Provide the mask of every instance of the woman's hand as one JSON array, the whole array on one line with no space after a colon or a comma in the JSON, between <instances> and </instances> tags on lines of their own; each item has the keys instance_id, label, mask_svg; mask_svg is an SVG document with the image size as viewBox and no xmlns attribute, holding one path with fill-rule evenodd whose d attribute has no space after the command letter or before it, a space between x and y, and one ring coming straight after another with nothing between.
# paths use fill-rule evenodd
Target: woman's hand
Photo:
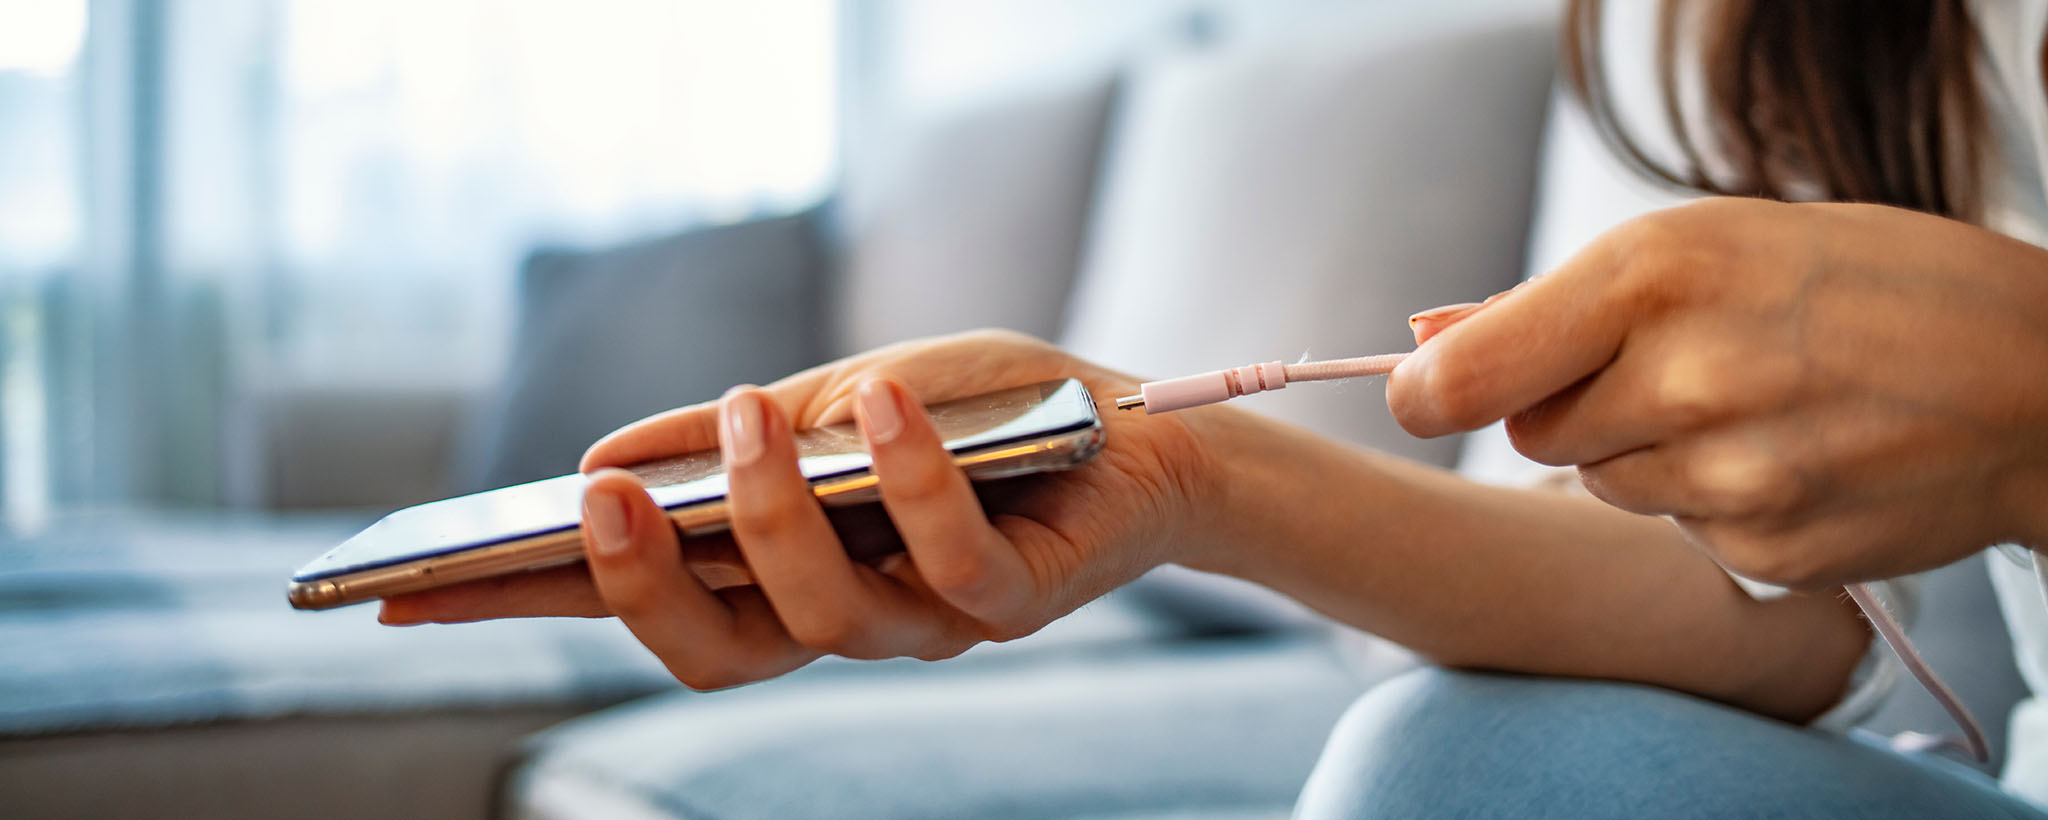
<instances>
[{"instance_id":1,"label":"woman's hand","mask_svg":"<svg viewBox=\"0 0 2048 820\"><path fill-rule=\"evenodd\" d=\"M625 427L592 446L581 467L594 475L585 497L586 568L574 567L468 584L387 600L382 617L388 623L446 622L538 615L618 616L686 685L714 689L779 675L823 655L948 658L981 641L1019 638L1172 557L1211 471L1196 462L1203 454L1182 422L1105 413L1106 447L1093 462L1074 470L991 487L987 509L944 450L921 404L1064 376L1080 377L1100 401L1130 391L1133 380L1086 364L1040 342L1008 333L978 333L889 347L801 373L764 388L737 388L718 403L682 408ZM856 417L874 459L884 507L906 551L871 565L851 559L797 467L791 431L840 421ZM736 551L754 583L714 590L685 564L685 544L632 475L612 467L715 446L721 448L729 473L732 532L727 538L691 539L692 555Z\"/></svg>"},{"instance_id":2,"label":"woman's hand","mask_svg":"<svg viewBox=\"0 0 2048 820\"><path fill-rule=\"evenodd\" d=\"M1425 437L1474 428L1504 417L1517 450L1542 463L1579 466L1586 487L1603 500L1634 512L1674 516L1696 543L1738 574L1792 586L1828 585L1926 570L2003 540L2048 545L2048 252L1964 223L1889 207L1719 199L1651 214L1609 232L1557 270L1476 307L1418 317L1419 351L1392 375L1388 402L1405 428Z\"/></svg>"}]
</instances>

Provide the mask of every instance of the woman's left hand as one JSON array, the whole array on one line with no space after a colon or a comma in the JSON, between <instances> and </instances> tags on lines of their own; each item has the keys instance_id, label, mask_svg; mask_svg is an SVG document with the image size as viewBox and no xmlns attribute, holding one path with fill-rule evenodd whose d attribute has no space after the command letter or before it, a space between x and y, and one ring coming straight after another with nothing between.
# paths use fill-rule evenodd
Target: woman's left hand
<instances>
[{"instance_id":1,"label":"woman's left hand","mask_svg":"<svg viewBox=\"0 0 2048 820\"><path fill-rule=\"evenodd\" d=\"M616 615L683 682L697 689L721 688L781 675L827 653L856 658L949 658L978 643L1022 637L1163 562L1185 560L1191 545L1204 544L1202 516L1221 476L1191 425L1215 414L1156 417L1109 413L1102 452L1082 467L1015 481L974 486L957 466L921 404L1058 378L1080 378L1100 400L1134 391L1136 382L1015 333L980 332L894 345L808 370L762 388L737 388L719 402L676 409L629 425L595 444L585 456L584 564L485 579L387 599L381 616L386 623L456 622L508 617ZM801 472L794 430L856 419L873 463L885 518L836 527ZM613 467L712 447L721 448L729 486L730 533L683 538L631 473ZM856 543L893 543L901 551L872 562L848 554Z\"/></svg>"},{"instance_id":2,"label":"woman's left hand","mask_svg":"<svg viewBox=\"0 0 2048 820\"><path fill-rule=\"evenodd\" d=\"M1578 466L1589 491L1622 509L1673 517L1700 546L1737 574L1789 586L1814 587L1903 574L1952 562L1996 542L2015 541L2048 548L2048 251L1961 222L1890 207L1716 199L1646 215L1602 236L1556 271L1478 306L1417 317L1418 352L1392 375L1388 403L1406 429L1425 437L1472 429L1504 417L1516 448L1539 463Z\"/></svg>"}]
</instances>

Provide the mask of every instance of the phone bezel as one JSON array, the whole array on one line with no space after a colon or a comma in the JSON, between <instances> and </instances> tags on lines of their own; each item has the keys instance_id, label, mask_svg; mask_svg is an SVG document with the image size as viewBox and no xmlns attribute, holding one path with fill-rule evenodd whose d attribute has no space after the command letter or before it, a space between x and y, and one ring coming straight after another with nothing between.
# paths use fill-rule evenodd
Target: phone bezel
<instances>
[{"instance_id":1,"label":"phone bezel","mask_svg":"<svg viewBox=\"0 0 2048 820\"><path fill-rule=\"evenodd\" d=\"M304 610L329 609L473 580L576 563L584 559L580 528L574 526L314 579L292 579L286 594L292 607ZM1105 439L1099 411L1092 396L1077 379L1046 383L1045 394L1048 399L1070 385L1079 391L1078 402L1089 410L1079 425L1030 438L998 442L954 452L954 461L972 480L981 481L1070 468L1084 463L1099 451ZM849 506L878 500L878 480L869 467L816 478L811 482L820 503L829 507ZM669 518L684 536L700 536L728 529L728 502L721 496L668 509Z\"/></svg>"}]
</instances>

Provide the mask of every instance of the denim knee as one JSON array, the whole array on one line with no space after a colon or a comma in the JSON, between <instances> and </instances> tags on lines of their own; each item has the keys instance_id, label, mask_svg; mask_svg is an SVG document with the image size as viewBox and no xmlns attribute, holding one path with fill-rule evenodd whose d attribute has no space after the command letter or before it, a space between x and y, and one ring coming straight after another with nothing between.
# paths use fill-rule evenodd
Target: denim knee
<instances>
[{"instance_id":1,"label":"denim knee","mask_svg":"<svg viewBox=\"0 0 2048 820\"><path fill-rule=\"evenodd\" d=\"M1936 816L1963 808L2013 816L2033 816L1984 778L1959 777L1838 735L1794 726L1670 691L1632 684L1510 676L1424 668L1392 679L1360 697L1339 721L1300 800L1297 817L1711 817L1744 816L1811 817Z\"/></svg>"}]
</instances>

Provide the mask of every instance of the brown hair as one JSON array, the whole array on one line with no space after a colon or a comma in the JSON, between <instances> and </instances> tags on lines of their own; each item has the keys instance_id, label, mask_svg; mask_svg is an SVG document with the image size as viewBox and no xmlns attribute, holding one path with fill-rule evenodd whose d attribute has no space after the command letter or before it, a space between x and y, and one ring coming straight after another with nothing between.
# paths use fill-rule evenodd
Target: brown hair
<instances>
[{"instance_id":1,"label":"brown hair","mask_svg":"<svg viewBox=\"0 0 2048 820\"><path fill-rule=\"evenodd\" d=\"M1978 38L1963 0L1664 0L1658 13L1656 70L1664 117L1680 148L1675 163L1652 159L1617 118L1601 55L1602 0L1571 0L1563 22L1561 70L1605 140L1625 162L1653 180L1704 192L1786 199L1817 199L1885 203L1970 220L1981 206L1980 168L1984 157L1985 116L1974 72ZM1702 110L1689 113L1678 91L1682 51L1695 61ZM1716 168L1703 167L1701 156L1716 157Z\"/></svg>"}]
</instances>

